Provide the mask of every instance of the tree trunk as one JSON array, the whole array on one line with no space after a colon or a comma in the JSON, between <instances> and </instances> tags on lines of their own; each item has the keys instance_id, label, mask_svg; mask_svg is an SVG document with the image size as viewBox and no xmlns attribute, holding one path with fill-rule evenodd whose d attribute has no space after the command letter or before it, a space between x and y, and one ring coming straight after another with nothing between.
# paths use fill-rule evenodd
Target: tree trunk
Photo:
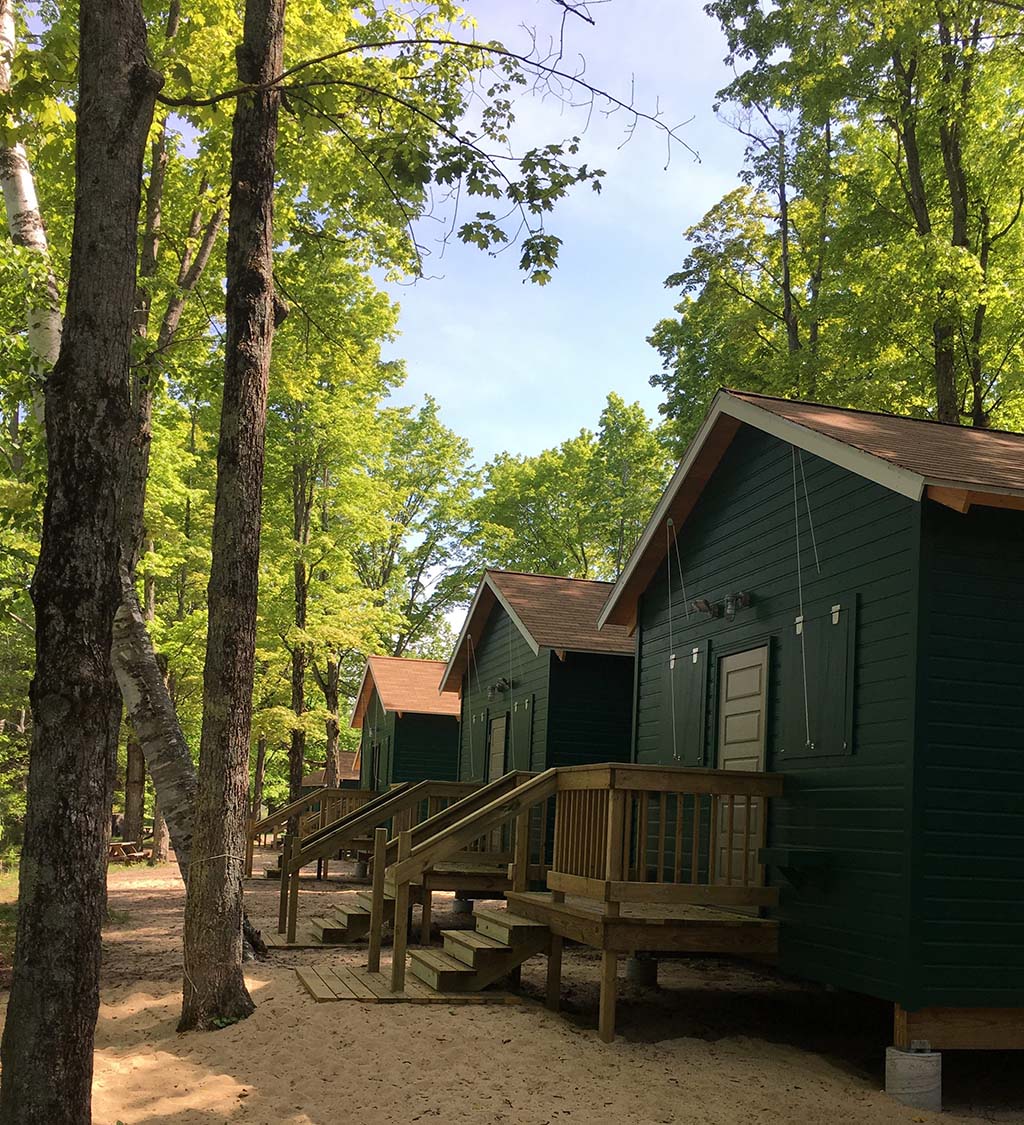
<instances>
[{"instance_id":1,"label":"tree trunk","mask_svg":"<svg viewBox=\"0 0 1024 1125\"><path fill-rule=\"evenodd\" d=\"M125 788L123 839L136 842L142 842L143 828L146 772L145 767L145 758L141 747L133 733L128 739L126 747L127 758Z\"/></svg>"},{"instance_id":2,"label":"tree trunk","mask_svg":"<svg viewBox=\"0 0 1024 1125\"><path fill-rule=\"evenodd\" d=\"M197 786L194 766L139 606L133 585L126 571L122 571L123 589L114 624L112 653L114 669L129 721L143 750L157 797L166 820L182 878L187 885L192 846L193 815Z\"/></svg>"},{"instance_id":3,"label":"tree trunk","mask_svg":"<svg viewBox=\"0 0 1024 1125\"><path fill-rule=\"evenodd\" d=\"M0 174L9 230L12 242L42 256L48 263L49 253L47 239L38 203L32 172L23 146L19 142L9 146L0 142ZM51 269L47 269L42 283L34 287L28 312L28 340L34 374L40 379L56 362L60 348L62 325L57 284ZM10 75L16 41L14 6L12 0L0 0L0 95L10 92Z\"/></svg>"},{"instance_id":4,"label":"tree trunk","mask_svg":"<svg viewBox=\"0 0 1024 1125\"><path fill-rule=\"evenodd\" d=\"M251 810L249 815L256 820L260 819L260 814L263 802L267 746L267 739L265 735L260 735L257 744L257 752L254 775Z\"/></svg>"},{"instance_id":5,"label":"tree trunk","mask_svg":"<svg viewBox=\"0 0 1024 1125\"><path fill-rule=\"evenodd\" d=\"M339 745L340 728L338 718L339 702L340 661L332 658L328 658L326 668L326 679L322 682L328 716L326 722L326 744L325 786L338 787L340 772Z\"/></svg>"},{"instance_id":6,"label":"tree trunk","mask_svg":"<svg viewBox=\"0 0 1024 1125\"><path fill-rule=\"evenodd\" d=\"M142 160L160 77L147 64L146 26L137 0L108 0L103 4L83 3L80 13L75 212L65 327L59 357L44 391L48 478L39 558L31 590L36 610L36 666L30 694L33 728L13 979L2 1045L3 1084L0 1088L0 1120L6 1125L79 1125L90 1120L94 1030L99 1001L100 929L105 911L106 848L115 768L120 701L110 662L112 623L122 593L118 574L125 450L129 437L129 383Z\"/></svg>"},{"instance_id":7,"label":"tree trunk","mask_svg":"<svg viewBox=\"0 0 1024 1125\"><path fill-rule=\"evenodd\" d=\"M247 0L242 42L236 54L240 84L257 88L239 95L234 114L227 268L225 372L217 464L217 484L208 597L209 619L204 678L204 702L192 869L188 885L185 919L183 1006L179 1029L213 1028L249 1015L254 1008L242 974L242 883L246 838L249 752L254 665L267 388L275 314L272 267L274 178L280 91L269 84L282 70L284 0Z\"/></svg>"},{"instance_id":8,"label":"tree trunk","mask_svg":"<svg viewBox=\"0 0 1024 1125\"><path fill-rule=\"evenodd\" d=\"M153 839L150 860L151 865L167 862L169 857L170 837L167 823L159 806L159 799L154 799L154 818Z\"/></svg>"},{"instance_id":9,"label":"tree trunk","mask_svg":"<svg viewBox=\"0 0 1024 1125\"><path fill-rule=\"evenodd\" d=\"M192 853L193 819L198 783L188 746L180 727L169 688L152 645L132 584L122 568L122 594L115 619L112 652L114 670L127 713L143 749L183 881L188 885ZM248 953L265 954L267 949L259 934L243 915L243 931Z\"/></svg>"}]
</instances>

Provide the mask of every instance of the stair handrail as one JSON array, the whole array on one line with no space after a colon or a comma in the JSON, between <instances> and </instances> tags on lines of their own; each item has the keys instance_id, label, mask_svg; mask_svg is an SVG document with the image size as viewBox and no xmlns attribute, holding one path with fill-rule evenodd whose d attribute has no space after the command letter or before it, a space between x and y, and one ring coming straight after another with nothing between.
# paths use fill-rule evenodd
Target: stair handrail
<instances>
[{"instance_id":1,"label":"stair handrail","mask_svg":"<svg viewBox=\"0 0 1024 1125\"><path fill-rule=\"evenodd\" d=\"M352 835L352 824L366 816L372 821L382 807L389 807L402 799L414 788L424 785L425 783L403 782L378 795L360 807L318 829L302 840L300 846L295 851L292 859L293 865L300 867L319 857L305 853L327 842L334 835ZM372 822L369 827L374 828L377 822Z\"/></svg>"},{"instance_id":2,"label":"stair handrail","mask_svg":"<svg viewBox=\"0 0 1024 1125\"><path fill-rule=\"evenodd\" d=\"M430 838L506 793L511 791L537 775L532 771L511 771L488 783L425 820L411 829L411 840L413 846ZM397 834L388 841L385 853L385 866L393 864L397 857L398 840Z\"/></svg>"},{"instance_id":3,"label":"stair handrail","mask_svg":"<svg viewBox=\"0 0 1024 1125\"><path fill-rule=\"evenodd\" d=\"M391 991L398 992L404 988L408 934L408 913L411 883L418 880L438 862L458 852L489 831L516 819L517 882L525 878L525 862L528 843L528 819L530 810L555 794L558 789L558 768L549 768L413 847L411 833L403 832L398 837L398 861L387 869L387 880L393 884L394 920Z\"/></svg>"},{"instance_id":4,"label":"stair handrail","mask_svg":"<svg viewBox=\"0 0 1024 1125\"><path fill-rule=\"evenodd\" d=\"M413 808L421 801L443 793L444 787L459 788L467 783L424 780L419 782L404 782L364 806L314 833L304 841L293 841L293 846L282 859L279 916L279 932L286 932L288 942L294 941L297 927L298 893L299 874L302 867L315 859L322 858L336 848L342 839L358 839L407 809Z\"/></svg>"},{"instance_id":5,"label":"stair handrail","mask_svg":"<svg viewBox=\"0 0 1024 1125\"><path fill-rule=\"evenodd\" d=\"M388 869L388 880L396 885L415 881L438 862L465 848L469 844L492 829L503 825L514 816L528 810L557 793L559 768L550 768L534 776L511 791L498 797L461 820L411 848L409 856L397 862Z\"/></svg>"},{"instance_id":6,"label":"stair handrail","mask_svg":"<svg viewBox=\"0 0 1024 1125\"><path fill-rule=\"evenodd\" d=\"M330 787L324 786L291 801L275 810L260 820L252 822L250 826L250 834L256 836L304 811L308 804L315 803L329 791Z\"/></svg>"}]
</instances>

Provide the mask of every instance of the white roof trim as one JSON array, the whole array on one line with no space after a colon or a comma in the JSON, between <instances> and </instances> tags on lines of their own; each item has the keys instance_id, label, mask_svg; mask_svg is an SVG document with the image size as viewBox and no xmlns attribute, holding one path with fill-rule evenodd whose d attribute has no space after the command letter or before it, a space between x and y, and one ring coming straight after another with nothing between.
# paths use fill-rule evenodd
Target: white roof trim
<instances>
[{"instance_id":1,"label":"white roof trim","mask_svg":"<svg viewBox=\"0 0 1024 1125\"><path fill-rule=\"evenodd\" d=\"M687 477L719 418L726 415L780 439L915 501L920 501L927 481L923 476L769 411L720 389L699 429L691 442L598 618L599 629L606 624L624 589L655 535L660 532L672 501Z\"/></svg>"},{"instance_id":2,"label":"white roof trim","mask_svg":"<svg viewBox=\"0 0 1024 1125\"><path fill-rule=\"evenodd\" d=\"M485 587L489 588L502 608L521 634L535 655L540 655L541 648L497 586L491 579L489 574L485 573L467 613L464 624L440 682L439 694L449 690L458 690L458 688L447 688L448 681L453 669L455 660L469 636L469 629L475 612Z\"/></svg>"}]
</instances>

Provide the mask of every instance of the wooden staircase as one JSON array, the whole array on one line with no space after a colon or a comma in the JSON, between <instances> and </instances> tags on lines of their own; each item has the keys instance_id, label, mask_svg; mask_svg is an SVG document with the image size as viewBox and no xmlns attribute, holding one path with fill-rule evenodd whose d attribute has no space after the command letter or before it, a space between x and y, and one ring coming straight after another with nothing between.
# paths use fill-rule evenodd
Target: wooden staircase
<instances>
[{"instance_id":1,"label":"wooden staircase","mask_svg":"<svg viewBox=\"0 0 1024 1125\"><path fill-rule=\"evenodd\" d=\"M479 991L516 970L527 959L548 949L551 934L545 924L498 909L478 908L475 912L476 930L443 930L444 947L440 950L425 948L409 950L409 966L413 975L436 990L444 992L465 991Z\"/></svg>"},{"instance_id":2,"label":"wooden staircase","mask_svg":"<svg viewBox=\"0 0 1024 1125\"><path fill-rule=\"evenodd\" d=\"M372 891L358 891L354 900L343 905L332 907L330 912L310 919L309 929L314 939L324 944L339 944L351 942L367 936L370 930L372 899ZM390 923L394 916L394 895L385 890L384 901L384 923Z\"/></svg>"}]
</instances>

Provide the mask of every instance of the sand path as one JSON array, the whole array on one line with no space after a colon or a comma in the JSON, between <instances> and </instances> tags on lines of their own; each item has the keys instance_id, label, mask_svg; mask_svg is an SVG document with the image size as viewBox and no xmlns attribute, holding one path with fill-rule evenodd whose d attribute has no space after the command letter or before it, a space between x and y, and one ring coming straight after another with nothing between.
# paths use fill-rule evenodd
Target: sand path
<instances>
[{"instance_id":1,"label":"sand path","mask_svg":"<svg viewBox=\"0 0 1024 1125\"><path fill-rule=\"evenodd\" d=\"M659 990L623 986L617 1042L605 1047L596 1038L597 961L588 951L568 951L565 961L566 1013L553 1016L536 1001L543 988L544 958L537 958L524 968L525 1003L512 1007L316 1004L299 987L291 968L298 964L361 962L362 950L283 952L251 967L247 978L258 1009L249 1020L215 1033L178 1035L174 1029L179 1007L182 888L173 868L114 870L109 883L113 920L106 933L103 1002L97 1034L94 1109L95 1125L206 1125L227 1121L248 1125L320 1125L407 1122L599 1125L668 1122L732 1125L751 1122L870 1123L1024 1121L1024 1097L1015 1056L947 1056L946 1096L956 1107L940 1117L904 1109L879 1091L888 1021L884 1005L803 987L769 972L712 958L663 964ZM248 885L249 910L267 926L276 908L276 884L254 879ZM303 887L304 913L314 895L347 895L341 885L309 882ZM439 902L438 922L451 923Z\"/></svg>"}]
</instances>

